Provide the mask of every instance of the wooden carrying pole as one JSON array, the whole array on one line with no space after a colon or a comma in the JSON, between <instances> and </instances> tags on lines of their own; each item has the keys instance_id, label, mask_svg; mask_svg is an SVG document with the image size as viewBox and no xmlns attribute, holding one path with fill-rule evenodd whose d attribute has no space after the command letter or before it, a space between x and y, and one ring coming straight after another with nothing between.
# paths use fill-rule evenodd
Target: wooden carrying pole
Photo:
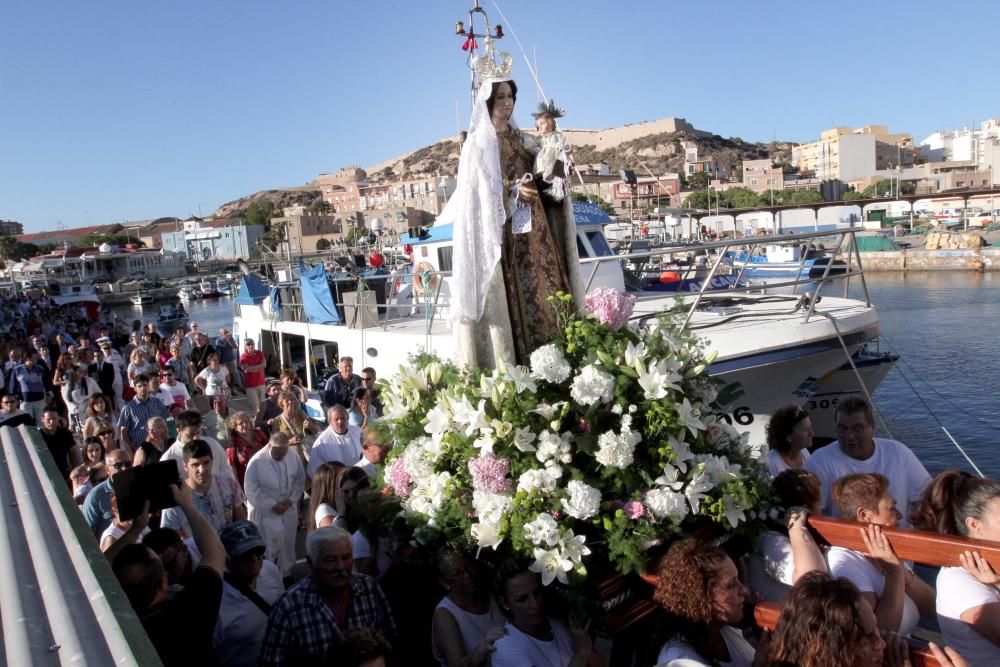
<instances>
[{"instance_id":1,"label":"wooden carrying pole","mask_svg":"<svg viewBox=\"0 0 1000 667\"><path fill-rule=\"evenodd\" d=\"M931 532L907 529L882 527L882 532L888 537L894 551L900 558L928 565L946 567L961 566L959 556L966 551L977 551L996 571L1000 572L1000 543L973 539L949 536ZM868 524L828 517L810 516L808 520L809 527L819 543L851 549L863 553L867 553L861 532ZM773 631L779 619L781 608L777 603L763 602L755 605L754 616L758 626ZM911 661L915 667L937 667L939 663L927 647L910 645Z\"/></svg>"}]
</instances>

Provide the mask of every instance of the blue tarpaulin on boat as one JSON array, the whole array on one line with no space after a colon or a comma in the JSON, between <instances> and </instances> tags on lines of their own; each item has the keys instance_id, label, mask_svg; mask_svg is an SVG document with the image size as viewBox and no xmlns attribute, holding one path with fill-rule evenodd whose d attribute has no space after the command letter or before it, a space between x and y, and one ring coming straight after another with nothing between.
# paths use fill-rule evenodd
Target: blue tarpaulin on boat
<instances>
[{"instance_id":1,"label":"blue tarpaulin on boat","mask_svg":"<svg viewBox=\"0 0 1000 667\"><path fill-rule=\"evenodd\" d=\"M255 305L259 304L268 297L268 290L259 277L254 275L242 275L239 290L234 303L244 305Z\"/></svg>"},{"instance_id":2,"label":"blue tarpaulin on boat","mask_svg":"<svg viewBox=\"0 0 1000 667\"><path fill-rule=\"evenodd\" d=\"M339 324L341 320L337 312L329 286L325 269L321 266L308 267L300 266L300 278L303 306L308 322L319 324Z\"/></svg>"}]
</instances>

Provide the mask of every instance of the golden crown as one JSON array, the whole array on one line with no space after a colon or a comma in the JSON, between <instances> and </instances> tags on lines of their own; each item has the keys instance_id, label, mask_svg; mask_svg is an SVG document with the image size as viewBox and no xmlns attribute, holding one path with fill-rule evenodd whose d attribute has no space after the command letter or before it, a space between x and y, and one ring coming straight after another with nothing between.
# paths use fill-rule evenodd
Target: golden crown
<instances>
[{"instance_id":1,"label":"golden crown","mask_svg":"<svg viewBox=\"0 0 1000 667\"><path fill-rule=\"evenodd\" d=\"M509 53L495 50L493 43L494 39L488 36L484 40L483 54L471 57L470 65L480 81L488 79L506 79L510 77L514 57Z\"/></svg>"}]
</instances>

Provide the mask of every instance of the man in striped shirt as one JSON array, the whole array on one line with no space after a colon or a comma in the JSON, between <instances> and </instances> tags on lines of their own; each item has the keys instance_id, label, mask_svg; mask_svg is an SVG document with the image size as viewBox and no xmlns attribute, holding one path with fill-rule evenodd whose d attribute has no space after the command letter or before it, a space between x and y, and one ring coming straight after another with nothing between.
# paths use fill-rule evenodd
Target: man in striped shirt
<instances>
[{"instance_id":1,"label":"man in striped shirt","mask_svg":"<svg viewBox=\"0 0 1000 667\"><path fill-rule=\"evenodd\" d=\"M158 416L167 419L171 418L168 410L159 399L150 395L149 378L146 374L135 375L133 387L136 393L135 397L123 406L118 422L120 437L125 450L131 458L140 444L145 441L147 434L147 422L150 417Z\"/></svg>"}]
</instances>

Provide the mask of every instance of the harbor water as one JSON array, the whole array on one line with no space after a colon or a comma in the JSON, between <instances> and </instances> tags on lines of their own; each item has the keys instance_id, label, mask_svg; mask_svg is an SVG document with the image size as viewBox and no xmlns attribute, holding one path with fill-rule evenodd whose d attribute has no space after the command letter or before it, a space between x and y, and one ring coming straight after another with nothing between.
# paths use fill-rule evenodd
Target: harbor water
<instances>
[{"instance_id":1,"label":"harbor water","mask_svg":"<svg viewBox=\"0 0 1000 667\"><path fill-rule=\"evenodd\" d=\"M879 435L890 435L912 447L932 474L954 466L973 471L942 429L943 425L988 477L1000 478L1000 418L995 417L1000 396L1000 383L997 378L1000 356L996 324L1000 322L1000 275L969 272L891 272L866 274L869 293L880 314L882 335L881 350L899 353L900 359L873 396L889 433L879 423ZM192 301L187 306L192 322L199 322L200 330L214 338L220 327L232 327L233 302L229 297ZM144 307L124 306L115 309L118 316L127 319L155 320L158 305ZM863 299L859 281L853 281L850 296Z\"/></svg>"}]
</instances>

